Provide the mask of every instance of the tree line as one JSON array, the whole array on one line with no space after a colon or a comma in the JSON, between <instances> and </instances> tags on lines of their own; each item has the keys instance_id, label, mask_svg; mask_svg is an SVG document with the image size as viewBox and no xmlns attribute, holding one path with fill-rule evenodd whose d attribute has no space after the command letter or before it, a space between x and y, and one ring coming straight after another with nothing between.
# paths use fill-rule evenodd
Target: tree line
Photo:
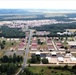
<instances>
[{"instance_id":1,"label":"tree line","mask_svg":"<svg viewBox=\"0 0 76 75\"><path fill-rule=\"evenodd\" d=\"M0 75L14 75L21 66L22 60L23 62L23 57L22 56L18 56L15 54L12 56L8 56L4 55L4 56L0 58Z\"/></svg>"},{"instance_id":2,"label":"tree line","mask_svg":"<svg viewBox=\"0 0 76 75\"><path fill-rule=\"evenodd\" d=\"M1 41L0 39L0 49L4 49L6 42L5 40Z\"/></svg>"},{"instance_id":3,"label":"tree line","mask_svg":"<svg viewBox=\"0 0 76 75\"><path fill-rule=\"evenodd\" d=\"M23 32L22 31L20 28L10 28L7 26L1 26L0 28L1 34L0 32L0 37L13 38L21 38L25 37L25 33Z\"/></svg>"},{"instance_id":4,"label":"tree line","mask_svg":"<svg viewBox=\"0 0 76 75\"><path fill-rule=\"evenodd\" d=\"M20 66L18 66L18 63L8 63L4 64L1 64L0 67L0 75L11 75L15 74L18 69Z\"/></svg>"},{"instance_id":5,"label":"tree line","mask_svg":"<svg viewBox=\"0 0 76 75\"><path fill-rule=\"evenodd\" d=\"M3 63L17 63L15 62L19 63L23 61L23 57L22 56L18 56L15 54L12 55L14 56L9 55L11 56L4 55L4 56L0 58L0 62Z\"/></svg>"},{"instance_id":6,"label":"tree line","mask_svg":"<svg viewBox=\"0 0 76 75\"><path fill-rule=\"evenodd\" d=\"M37 30L38 31L49 31L54 33L58 32L62 32L66 30L64 29L76 29L76 23L68 23L64 24L60 23L61 24L50 24L52 25L48 24L50 25L45 25L38 27L31 27Z\"/></svg>"}]
</instances>

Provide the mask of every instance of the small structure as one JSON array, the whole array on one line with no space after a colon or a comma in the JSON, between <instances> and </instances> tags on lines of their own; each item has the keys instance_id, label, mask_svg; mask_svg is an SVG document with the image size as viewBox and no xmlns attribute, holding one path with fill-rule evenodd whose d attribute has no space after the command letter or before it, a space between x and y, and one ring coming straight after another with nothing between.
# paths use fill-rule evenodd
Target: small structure
<instances>
[{"instance_id":1,"label":"small structure","mask_svg":"<svg viewBox=\"0 0 76 75\"><path fill-rule=\"evenodd\" d=\"M49 63L51 61L51 57L46 57L46 59L48 59Z\"/></svg>"},{"instance_id":2,"label":"small structure","mask_svg":"<svg viewBox=\"0 0 76 75\"><path fill-rule=\"evenodd\" d=\"M41 53L40 52L36 52L36 55L40 55Z\"/></svg>"},{"instance_id":3,"label":"small structure","mask_svg":"<svg viewBox=\"0 0 76 75\"><path fill-rule=\"evenodd\" d=\"M72 54L71 53L67 53L66 52L65 57L72 57Z\"/></svg>"},{"instance_id":4,"label":"small structure","mask_svg":"<svg viewBox=\"0 0 76 75\"><path fill-rule=\"evenodd\" d=\"M64 61L63 57L59 57L57 58L59 62L63 62Z\"/></svg>"},{"instance_id":5,"label":"small structure","mask_svg":"<svg viewBox=\"0 0 76 75\"><path fill-rule=\"evenodd\" d=\"M37 50L37 43L32 43L31 46L31 50Z\"/></svg>"},{"instance_id":6,"label":"small structure","mask_svg":"<svg viewBox=\"0 0 76 75\"><path fill-rule=\"evenodd\" d=\"M47 45L52 45L52 41L48 39L47 41Z\"/></svg>"},{"instance_id":7,"label":"small structure","mask_svg":"<svg viewBox=\"0 0 76 75\"><path fill-rule=\"evenodd\" d=\"M48 45L48 50L54 50L54 49L53 45Z\"/></svg>"},{"instance_id":8,"label":"small structure","mask_svg":"<svg viewBox=\"0 0 76 75\"><path fill-rule=\"evenodd\" d=\"M32 50L37 50L37 47L36 46L32 46L31 49Z\"/></svg>"},{"instance_id":9,"label":"small structure","mask_svg":"<svg viewBox=\"0 0 76 75\"><path fill-rule=\"evenodd\" d=\"M68 45L69 43L70 48L75 48L76 50L76 41L67 41Z\"/></svg>"},{"instance_id":10,"label":"small structure","mask_svg":"<svg viewBox=\"0 0 76 75\"><path fill-rule=\"evenodd\" d=\"M18 45L18 50L24 50L25 48L25 43L24 42L20 42L19 47Z\"/></svg>"},{"instance_id":11,"label":"small structure","mask_svg":"<svg viewBox=\"0 0 76 75\"><path fill-rule=\"evenodd\" d=\"M70 57L71 61L76 61L76 58L73 56L74 57Z\"/></svg>"},{"instance_id":12,"label":"small structure","mask_svg":"<svg viewBox=\"0 0 76 75\"><path fill-rule=\"evenodd\" d=\"M54 50L53 52L51 52L52 57L53 56L57 56L57 54Z\"/></svg>"}]
</instances>

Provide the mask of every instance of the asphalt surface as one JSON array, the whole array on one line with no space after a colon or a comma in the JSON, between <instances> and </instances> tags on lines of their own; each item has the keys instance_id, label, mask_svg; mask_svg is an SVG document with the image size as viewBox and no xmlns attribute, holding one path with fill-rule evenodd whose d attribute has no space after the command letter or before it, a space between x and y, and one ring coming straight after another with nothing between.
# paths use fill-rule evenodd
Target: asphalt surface
<instances>
[{"instance_id":1,"label":"asphalt surface","mask_svg":"<svg viewBox=\"0 0 76 75\"><path fill-rule=\"evenodd\" d=\"M56 44L55 45L54 41L52 41L53 47L54 45L55 50L58 50Z\"/></svg>"},{"instance_id":2,"label":"asphalt surface","mask_svg":"<svg viewBox=\"0 0 76 75\"><path fill-rule=\"evenodd\" d=\"M33 34L31 30L30 32L29 39L27 45L26 50L25 48L25 53L24 60L22 65L22 69L21 67L20 70L14 75L19 75L20 72L24 70L24 69L27 65L27 62L29 49L30 42Z\"/></svg>"},{"instance_id":3,"label":"asphalt surface","mask_svg":"<svg viewBox=\"0 0 76 75\"><path fill-rule=\"evenodd\" d=\"M30 31L29 39L27 45L25 52L25 53L23 64L22 69L23 71L26 66L28 57L29 47L32 36L33 32L32 34L32 31Z\"/></svg>"}]
</instances>

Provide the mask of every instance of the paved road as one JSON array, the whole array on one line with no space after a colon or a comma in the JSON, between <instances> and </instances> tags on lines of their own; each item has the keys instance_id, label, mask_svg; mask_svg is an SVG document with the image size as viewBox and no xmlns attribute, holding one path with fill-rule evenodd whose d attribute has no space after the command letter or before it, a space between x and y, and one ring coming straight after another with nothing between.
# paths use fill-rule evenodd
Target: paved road
<instances>
[{"instance_id":1,"label":"paved road","mask_svg":"<svg viewBox=\"0 0 76 75\"><path fill-rule=\"evenodd\" d=\"M32 36L32 34L33 34L31 30L30 29L29 41L28 39L27 47L26 47L24 59L23 63L22 70L26 67L28 57L29 47Z\"/></svg>"},{"instance_id":2,"label":"paved road","mask_svg":"<svg viewBox=\"0 0 76 75\"><path fill-rule=\"evenodd\" d=\"M30 66L65 66L67 64L30 64ZM76 64L69 64L67 63L68 66L74 66ZM28 64L27 65L28 67Z\"/></svg>"},{"instance_id":3,"label":"paved road","mask_svg":"<svg viewBox=\"0 0 76 75\"><path fill-rule=\"evenodd\" d=\"M54 40L53 39L52 43L56 51L57 49L58 51L58 49L55 43L54 44Z\"/></svg>"},{"instance_id":4,"label":"paved road","mask_svg":"<svg viewBox=\"0 0 76 75\"><path fill-rule=\"evenodd\" d=\"M20 70L14 75L19 75L19 73L23 70L25 70L23 69L27 66L27 62L29 49L30 42L33 34L31 30L30 31L29 39L27 45L25 52L24 60L22 65L22 69L21 67Z\"/></svg>"},{"instance_id":5,"label":"paved road","mask_svg":"<svg viewBox=\"0 0 76 75\"><path fill-rule=\"evenodd\" d=\"M64 63L60 64L30 64L30 66L66 66L64 65L72 66L76 65L75 63L70 64L68 63L64 64ZM28 66L28 64L25 65Z\"/></svg>"},{"instance_id":6,"label":"paved road","mask_svg":"<svg viewBox=\"0 0 76 75\"><path fill-rule=\"evenodd\" d=\"M20 70L14 75L19 75L19 74L22 70L22 68L20 68Z\"/></svg>"}]
</instances>

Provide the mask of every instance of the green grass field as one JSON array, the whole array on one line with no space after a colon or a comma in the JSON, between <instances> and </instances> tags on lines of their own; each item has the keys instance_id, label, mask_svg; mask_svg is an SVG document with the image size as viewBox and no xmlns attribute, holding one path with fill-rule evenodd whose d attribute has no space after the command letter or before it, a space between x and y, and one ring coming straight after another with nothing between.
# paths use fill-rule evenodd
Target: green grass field
<instances>
[{"instance_id":1,"label":"green grass field","mask_svg":"<svg viewBox=\"0 0 76 75\"><path fill-rule=\"evenodd\" d=\"M8 41L10 42L6 42L4 50L10 50L10 48L15 47L16 48L20 42L14 42ZM13 46L12 44L13 42Z\"/></svg>"},{"instance_id":2,"label":"green grass field","mask_svg":"<svg viewBox=\"0 0 76 75\"><path fill-rule=\"evenodd\" d=\"M68 70L60 69L55 69L53 66L52 68L39 66L40 67L36 66L38 67L34 66L32 67L27 67L31 72L36 73L39 75L42 75L40 74L45 75L76 75L74 73Z\"/></svg>"}]
</instances>

